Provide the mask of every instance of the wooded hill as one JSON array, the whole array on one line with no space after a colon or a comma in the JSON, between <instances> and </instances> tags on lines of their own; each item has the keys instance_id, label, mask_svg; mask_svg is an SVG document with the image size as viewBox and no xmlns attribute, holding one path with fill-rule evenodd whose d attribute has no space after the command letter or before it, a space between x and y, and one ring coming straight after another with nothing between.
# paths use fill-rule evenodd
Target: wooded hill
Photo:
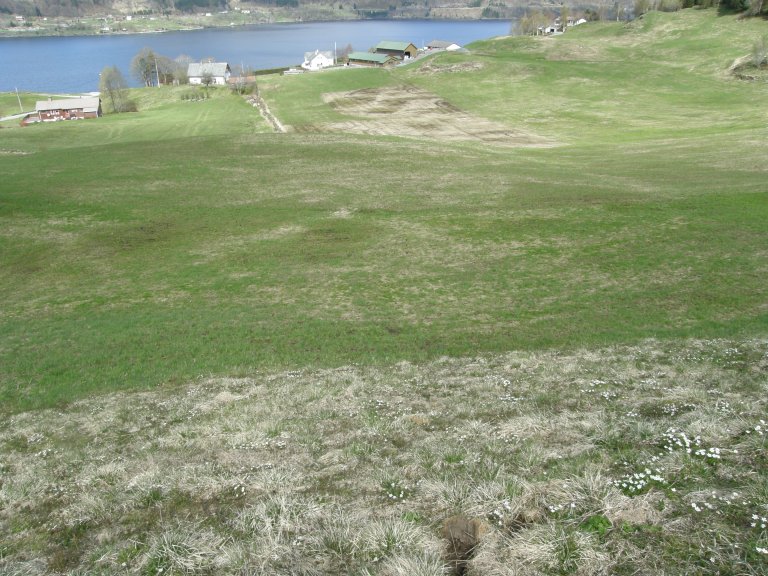
<instances>
[{"instance_id":1,"label":"wooded hill","mask_svg":"<svg viewBox=\"0 0 768 576\"><path fill-rule=\"evenodd\" d=\"M360 18L427 18L432 17L449 18L510 18L521 14L529 8L559 8L563 3L550 0L527 2L520 0L446 0L341 0L337 2L330 0L259 0L253 1L229 0L0 0L0 13L20 15L31 17L67 17L130 14L176 14L213 11L294 9L300 12L303 7L332 6L341 11L357 13ZM598 0L583 2L579 0L572 0L564 4L574 7L593 8L599 4Z\"/></svg>"}]
</instances>

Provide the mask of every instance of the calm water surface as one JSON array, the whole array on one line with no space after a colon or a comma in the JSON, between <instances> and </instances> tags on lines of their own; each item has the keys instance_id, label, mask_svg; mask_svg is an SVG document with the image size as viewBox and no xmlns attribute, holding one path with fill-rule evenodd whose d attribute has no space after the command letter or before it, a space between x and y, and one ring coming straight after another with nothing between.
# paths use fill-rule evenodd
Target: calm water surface
<instances>
[{"instance_id":1,"label":"calm water surface","mask_svg":"<svg viewBox=\"0 0 768 576\"><path fill-rule=\"evenodd\" d=\"M0 92L19 91L67 93L98 90L99 72L106 66L117 66L129 82L136 84L130 76L130 60L145 46L160 54L173 58L183 54L199 59L211 57L235 65L260 69L301 64L303 53L316 50L333 50L335 42L339 49L351 44L355 50L366 50L383 40L406 41L422 46L431 40L446 40L462 45L473 41L508 34L510 21L472 21L397 20L393 21L356 21L278 24L155 34L27 38L0 38Z\"/></svg>"}]
</instances>

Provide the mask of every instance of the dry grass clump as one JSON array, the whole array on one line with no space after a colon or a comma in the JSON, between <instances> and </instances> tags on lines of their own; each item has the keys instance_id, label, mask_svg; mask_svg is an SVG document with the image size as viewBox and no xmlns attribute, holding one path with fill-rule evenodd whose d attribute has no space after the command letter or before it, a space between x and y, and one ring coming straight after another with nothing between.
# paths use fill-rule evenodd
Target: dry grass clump
<instances>
[{"instance_id":1,"label":"dry grass clump","mask_svg":"<svg viewBox=\"0 0 768 576\"><path fill-rule=\"evenodd\" d=\"M432 58L431 60L424 64L418 68L418 73L428 75L450 73L463 73L472 72L483 69L484 65L481 61L470 61L451 63L441 63Z\"/></svg>"},{"instance_id":2,"label":"dry grass clump","mask_svg":"<svg viewBox=\"0 0 768 576\"><path fill-rule=\"evenodd\" d=\"M687 573L714 574L735 566L740 574L760 574L768 568L768 529L766 379L768 344L755 341L693 341L682 344L647 342L638 346L574 352L532 352L459 359L445 358L421 366L405 362L384 368L350 366L327 370L256 374L246 378L204 379L173 389L94 397L63 409L16 414L0 426L0 571L5 574L302 574L431 575Z\"/></svg>"},{"instance_id":3,"label":"dry grass clump","mask_svg":"<svg viewBox=\"0 0 768 576\"><path fill-rule=\"evenodd\" d=\"M351 118L347 120L302 128L302 130L313 130L408 137L444 141L465 141L513 147L549 147L556 144L550 140L518 130L513 130L502 124L463 111L436 95L411 85L376 88L367 88L347 92L323 94L323 100L339 112ZM459 69L450 68L441 70L460 71L469 70L463 65L457 65ZM469 69L482 69L482 64L471 65Z\"/></svg>"}]
</instances>

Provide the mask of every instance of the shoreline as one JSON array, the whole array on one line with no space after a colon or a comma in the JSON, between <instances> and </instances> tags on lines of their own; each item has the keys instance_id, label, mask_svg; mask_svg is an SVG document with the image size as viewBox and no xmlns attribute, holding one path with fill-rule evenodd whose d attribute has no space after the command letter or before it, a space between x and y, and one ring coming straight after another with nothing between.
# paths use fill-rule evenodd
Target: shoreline
<instances>
[{"instance_id":1,"label":"shoreline","mask_svg":"<svg viewBox=\"0 0 768 576\"><path fill-rule=\"evenodd\" d=\"M436 21L502 21L514 19L509 17L501 18L469 18L420 17L366 18L337 18L324 19L309 19L295 18L255 20L236 22L215 22L210 25L185 23L182 19L166 19L162 22L169 23L171 27L165 27L142 29L125 29L104 31L103 26L99 28L96 21L104 22L104 18L74 19L76 28L70 29L72 19L62 18L49 22L54 25L49 28L27 27L0 28L0 40L20 38L73 37L142 35L149 34L159 34L171 32L184 32L213 29L244 28L242 27L287 24L361 21L381 20L386 21L411 20ZM86 24L82 20L95 20Z\"/></svg>"}]
</instances>

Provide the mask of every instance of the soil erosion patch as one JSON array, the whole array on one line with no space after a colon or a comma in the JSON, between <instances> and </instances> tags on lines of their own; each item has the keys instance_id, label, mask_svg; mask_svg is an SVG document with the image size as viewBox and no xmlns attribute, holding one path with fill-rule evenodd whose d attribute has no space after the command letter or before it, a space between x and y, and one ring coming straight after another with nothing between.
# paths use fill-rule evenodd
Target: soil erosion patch
<instances>
[{"instance_id":1,"label":"soil erosion patch","mask_svg":"<svg viewBox=\"0 0 768 576\"><path fill-rule=\"evenodd\" d=\"M328 93L323 96L324 100L340 113L356 118L343 121L311 126L309 130L328 131L341 131L350 133L424 138L445 141L475 141L503 146L533 146L538 147L555 145L551 140L512 129L502 124L463 111L433 93L411 86L390 87L363 89L347 92Z\"/></svg>"}]
</instances>

